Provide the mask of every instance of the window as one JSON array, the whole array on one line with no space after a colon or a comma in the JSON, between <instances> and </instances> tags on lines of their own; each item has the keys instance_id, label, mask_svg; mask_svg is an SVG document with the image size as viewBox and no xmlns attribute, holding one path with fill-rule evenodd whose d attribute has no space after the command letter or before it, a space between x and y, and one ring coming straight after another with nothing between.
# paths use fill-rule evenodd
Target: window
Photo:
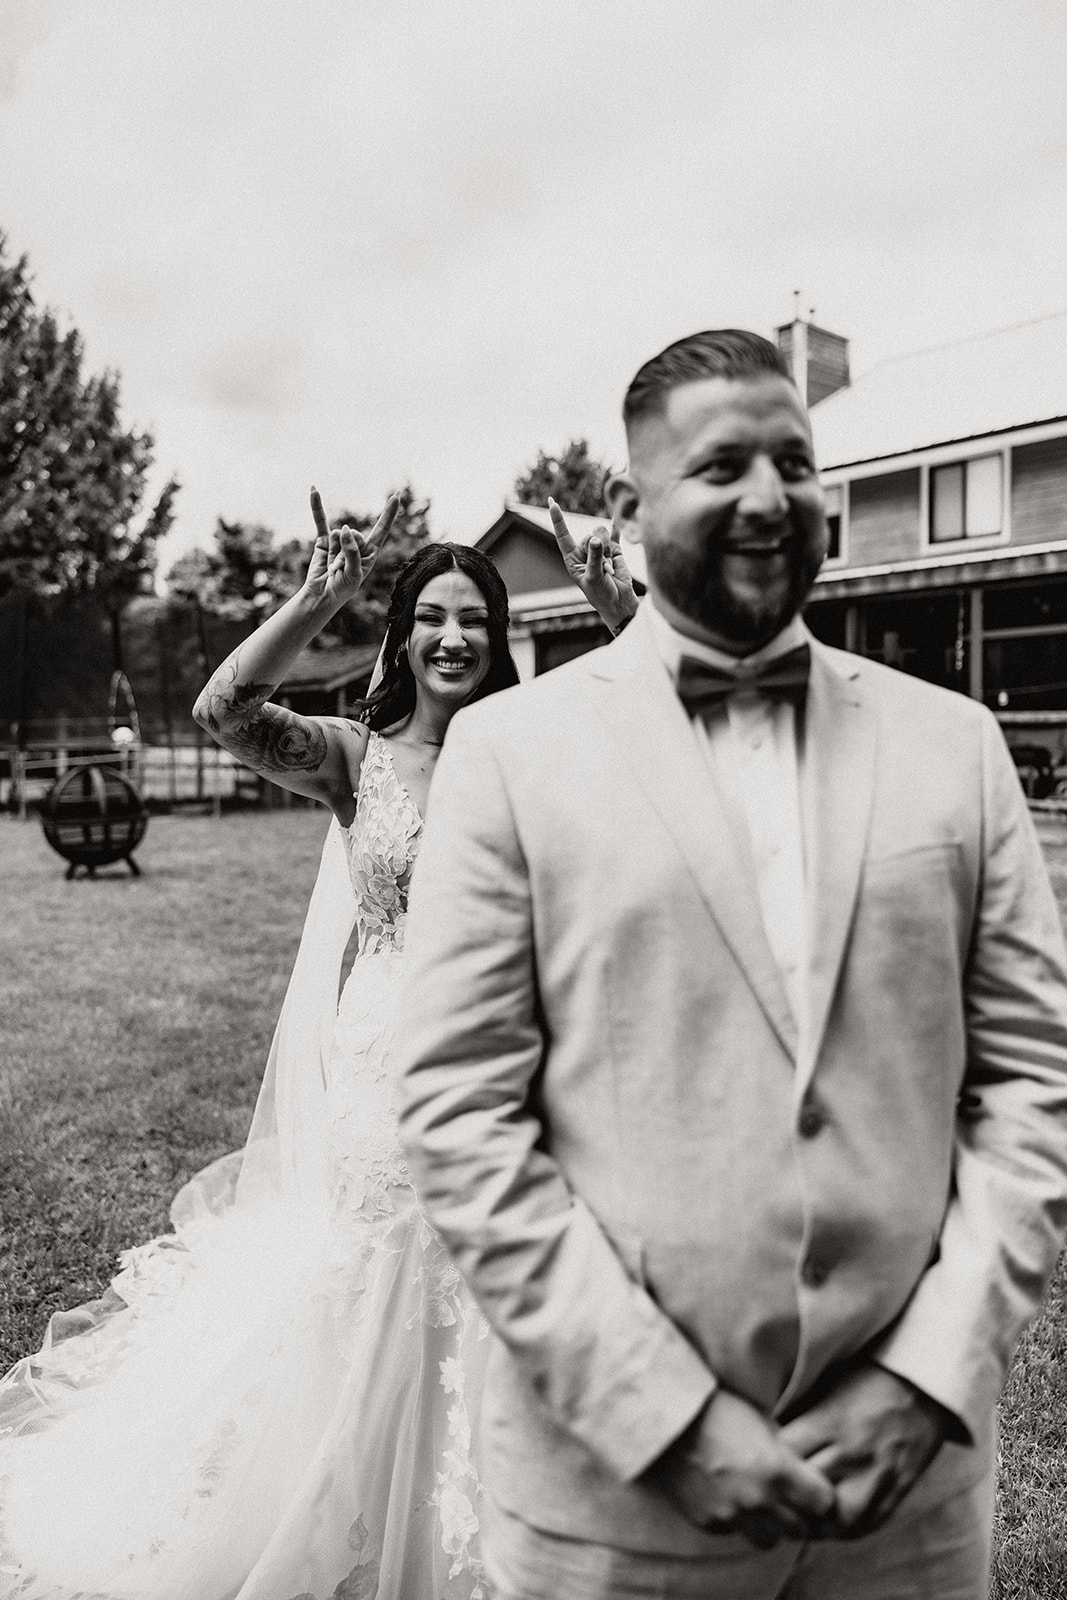
<instances>
[{"instance_id":1,"label":"window","mask_svg":"<svg viewBox=\"0 0 1067 1600\"><path fill-rule=\"evenodd\" d=\"M1041 629L1047 632L1058 626L1067 632L1067 578L1049 576L1036 582L988 584L984 592L984 630L986 634L1008 630Z\"/></svg>"},{"instance_id":2,"label":"window","mask_svg":"<svg viewBox=\"0 0 1067 1600\"><path fill-rule=\"evenodd\" d=\"M903 596L870 597L860 602L861 614L858 644L863 654L931 682L962 691L968 683L970 651L968 597L964 591L940 590Z\"/></svg>"},{"instance_id":3,"label":"window","mask_svg":"<svg viewBox=\"0 0 1067 1600\"><path fill-rule=\"evenodd\" d=\"M997 535L1002 531L1002 458L998 453L930 468L930 538L933 543Z\"/></svg>"},{"instance_id":4,"label":"window","mask_svg":"<svg viewBox=\"0 0 1067 1600\"><path fill-rule=\"evenodd\" d=\"M842 525L844 506L844 484L824 486L824 491L829 540L827 560L840 559L842 552Z\"/></svg>"},{"instance_id":5,"label":"window","mask_svg":"<svg viewBox=\"0 0 1067 1600\"><path fill-rule=\"evenodd\" d=\"M985 641L983 692L985 703L1002 711L1027 712L1038 710L1062 712L1067 704L1067 635L1062 633L1019 637L1002 637ZM1042 730L1052 735L1053 728Z\"/></svg>"},{"instance_id":6,"label":"window","mask_svg":"<svg viewBox=\"0 0 1067 1600\"><path fill-rule=\"evenodd\" d=\"M1024 584L990 584L985 588L983 603L985 640L983 694L987 704L1007 712L1062 711L1067 707L1067 577L1059 575Z\"/></svg>"}]
</instances>

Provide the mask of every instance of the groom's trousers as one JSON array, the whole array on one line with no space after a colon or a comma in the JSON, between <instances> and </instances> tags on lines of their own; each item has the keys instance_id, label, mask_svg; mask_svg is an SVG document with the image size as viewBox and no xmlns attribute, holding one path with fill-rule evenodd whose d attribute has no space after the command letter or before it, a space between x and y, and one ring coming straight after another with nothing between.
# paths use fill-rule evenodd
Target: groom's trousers
<instances>
[{"instance_id":1,"label":"groom's trousers","mask_svg":"<svg viewBox=\"0 0 1067 1600\"><path fill-rule=\"evenodd\" d=\"M860 1540L783 1544L761 1553L739 1537L723 1537L721 1553L710 1560L637 1553L538 1531L495 1504L486 1507L483 1552L494 1600L987 1600L994 1477L993 1472L945 1502L908 1515L907 1500L883 1528Z\"/></svg>"}]
</instances>

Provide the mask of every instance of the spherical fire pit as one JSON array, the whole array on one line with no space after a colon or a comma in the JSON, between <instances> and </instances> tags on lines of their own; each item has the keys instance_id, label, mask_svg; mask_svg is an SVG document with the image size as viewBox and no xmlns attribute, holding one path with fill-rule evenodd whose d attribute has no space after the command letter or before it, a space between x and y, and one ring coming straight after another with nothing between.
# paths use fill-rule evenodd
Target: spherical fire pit
<instances>
[{"instance_id":1,"label":"spherical fire pit","mask_svg":"<svg viewBox=\"0 0 1067 1600\"><path fill-rule=\"evenodd\" d=\"M42 804L42 823L48 843L70 863L65 877L72 879L81 865L91 877L95 869L124 859L135 876L141 873L132 855L145 833L148 820L147 810L135 785L118 770L105 765L89 764L74 767L54 784Z\"/></svg>"}]
</instances>

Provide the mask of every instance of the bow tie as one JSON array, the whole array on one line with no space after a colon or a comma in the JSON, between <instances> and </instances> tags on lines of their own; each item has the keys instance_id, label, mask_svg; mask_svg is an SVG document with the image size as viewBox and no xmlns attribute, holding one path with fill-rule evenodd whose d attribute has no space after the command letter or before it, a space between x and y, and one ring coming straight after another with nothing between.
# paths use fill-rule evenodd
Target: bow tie
<instances>
[{"instance_id":1,"label":"bow tie","mask_svg":"<svg viewBox=\"0 0 1067 1600\"><path fill-rule=\"evenodd\" d=\"M699 659L683 655L680 661L677 682L677 693L690 716L698 715L723 704L730 695L746 689L753 689L774 699L787 699L796 704L802 703L807 688L810 669L810 646L805 643L774 659L749 674L733 674L717 668Z\"/></svg>"}]
</instances>

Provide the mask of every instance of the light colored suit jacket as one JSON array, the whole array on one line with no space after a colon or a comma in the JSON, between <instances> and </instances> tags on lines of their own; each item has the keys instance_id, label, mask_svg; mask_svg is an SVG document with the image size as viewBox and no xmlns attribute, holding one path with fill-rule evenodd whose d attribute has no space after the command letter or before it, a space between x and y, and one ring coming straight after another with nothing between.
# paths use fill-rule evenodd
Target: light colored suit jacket
<instances>
[{"instance_id":1,"label":"light colored suit jacket","mask_svg":"<svg viewBox=\"0 0 1067 1600\"><path fill-rule=\"evenodd\" d=\"M1017 777L994 719L981 705L880 666L815 644L804 731L805 849L811 911L810 1034L805 1052L760 920L748 840L734 829L641 615L614 644L457 715L440 759L409 911L407 988L398 1044L405 1075L401 1124L418 1190L499 1336L486 1388L486 1480L504 1504L540 1527L633 1548L697 1553L715 1545L638 1478L721 1384L781 1416L835 1364L865 1350L938 1400L959 1418L961 1444L947 1446L912 1495L943 1496L984 1469L994 1409L1014 1340L1038 1303L1067 1219L1067 973L1058 916Z\"/></svg>"}]
</instances>

